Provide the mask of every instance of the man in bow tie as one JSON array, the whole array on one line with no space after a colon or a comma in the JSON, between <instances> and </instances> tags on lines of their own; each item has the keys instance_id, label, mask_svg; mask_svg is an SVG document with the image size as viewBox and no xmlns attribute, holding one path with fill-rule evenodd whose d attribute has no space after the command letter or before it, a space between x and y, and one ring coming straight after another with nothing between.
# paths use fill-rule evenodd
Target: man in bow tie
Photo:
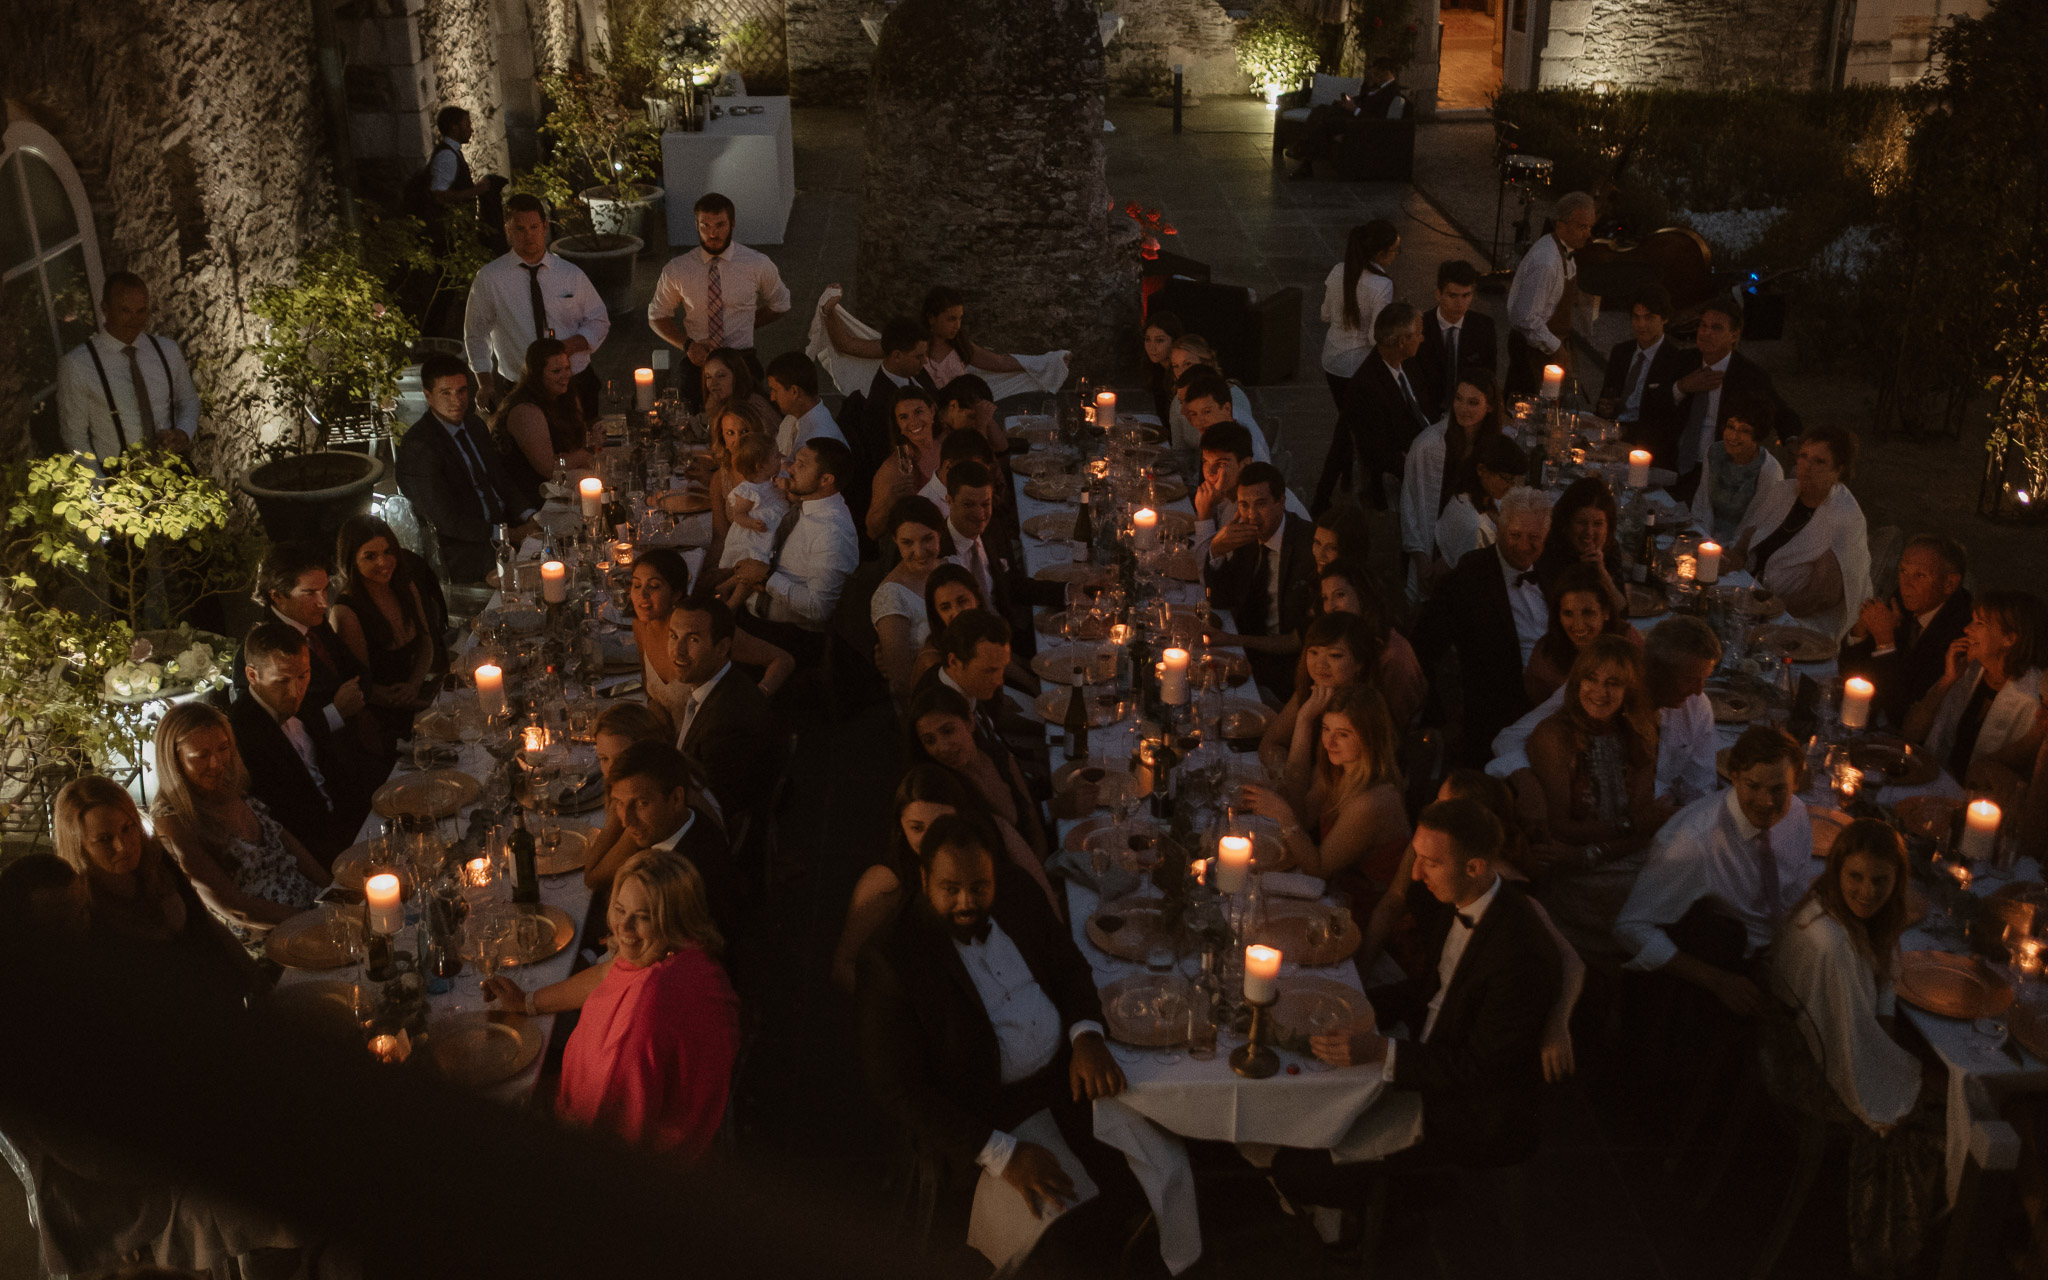
<instances>
[{"instance_id":1,"label":"man in bow tie","mask_svg":"<svg viewBox=\"0 0 2048 1280\"><path fill-rule=\"evenodd\" d=\"M1464 699L1459 761L1484 766L1495 736L1531 708L1521 675L1535 644L1548 627L1547 604L1533 571L1550 527L1550 498L1540 491L1517 487L1501 499L1496 520L1497 544L1467 552L1446 576L1418 622L1416 649L1428 655L1456 649Z\"/></svg>"},{"instance_id":2,"label":"man in bow tie","mask_svg":"<svg viewBox=\"0 0 2048 1280\"><path fill-rule=\"evenodd\" d=\"M1533 395L1540 387L1543 365L1555 363L1571 373L1572 362L1569 338L1578 292L1574 255L1592 239L1597 210L1596 200L1585 192L1570 192L1557 200L1550 232L1537 240L1517 267L1506 303L1509 323L1506 395Z\"/></svg>"}]
</instances>

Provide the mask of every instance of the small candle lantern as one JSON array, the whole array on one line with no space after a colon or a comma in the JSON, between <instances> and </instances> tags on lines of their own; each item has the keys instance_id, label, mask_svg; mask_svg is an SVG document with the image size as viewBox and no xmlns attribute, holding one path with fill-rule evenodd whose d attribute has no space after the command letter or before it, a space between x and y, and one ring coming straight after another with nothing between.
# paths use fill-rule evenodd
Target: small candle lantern
<instances>
[{"instance_id":1,"label":"small candle lantern","mask_svg":"<svg viewBox=\"0 0 2048 1280\"><path fill-rule=\"evenodd\" d=\"M2039 978L2043 969L2043 944L2041 940L2029 937L2021 939L2017 944L2014 955L2015 966L2021 975L2028 978Z\"/></svg>"},{"instance_id":2,"label":"small candle lantern","mask_svg":"<svg viewBox=\"0 0 2048 1280\"><path fill-rule=\"evenodd\" d=\"M467 886L473 888L484 888L490 885L492 877L492 866L489 858L480 856L470 860L464 864L464 881Z\"/></svg>"},{"instance_id":3,"label":"small candle lantern","mask_svg":"<svg viewBox=\"0 0 2048 1280\"><path fill-rule=\"evenodd\" d=\"M1675 558L1675 579L1681 583L1694 583L1697 575L1697 560L1694 556L1681 554Z\"/></svg>"},{"instance_id":4,"label":"small candle lantern","mask_svg":"<svg viewBox=\"0 0 2048 1280\"><path fill-rule=\"evenodd\" d=\"M395 1034L376 1034L368 1040L368 1050L379 1062L389 1065L400 1065L409 1057L410 1049L409 1037L404 1029L400 1027Z\"/></svg>"}]
</instances>

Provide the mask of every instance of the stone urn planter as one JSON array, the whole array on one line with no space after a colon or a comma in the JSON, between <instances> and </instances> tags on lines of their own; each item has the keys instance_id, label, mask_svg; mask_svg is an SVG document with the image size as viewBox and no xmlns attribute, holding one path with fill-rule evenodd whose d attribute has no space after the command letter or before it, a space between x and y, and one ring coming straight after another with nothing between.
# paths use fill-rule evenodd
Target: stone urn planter
<instances>
[{"instance_id":1,"label":"stone urn planter","mask_svg":"<svg viewBox=\"0 0 2048 1280\"><path fill-rule=\"evenodd\" d=\"M254 500L265 529L272 541L306 541L331 546L339 527L348 517L369 511L372 490L385 471L386 463L368 454L345 451L323 451L283 457L252 468L238 476L238 486Z\"/></svg>"},{"instance_id":2,"label":"stone urn planter","mask_svg":"<svg viewBox=\"0 0 2048 1280\"><path fill-rule=\"evenodd\" d=\"M630 310L634 307L633 284L634 263L645 242L637 235L600 232L567 236L554 241L550 247L560 256L583 270L590 279L610 313L617 314Z\"/></svg>"},{"instance_id":3,"label":"stone urn planter","mask_svg":"<svg viewBox=\"0 0 2048 1280\"><path fill-rule=\"evenodd\" d=\"M664 189L651 184L630 184L622 189L611 185L603 185L582 190L579 194L589 209L593 231L602 234L640 236L647 213L662 203Z\"/></svg>"}]
</instances>

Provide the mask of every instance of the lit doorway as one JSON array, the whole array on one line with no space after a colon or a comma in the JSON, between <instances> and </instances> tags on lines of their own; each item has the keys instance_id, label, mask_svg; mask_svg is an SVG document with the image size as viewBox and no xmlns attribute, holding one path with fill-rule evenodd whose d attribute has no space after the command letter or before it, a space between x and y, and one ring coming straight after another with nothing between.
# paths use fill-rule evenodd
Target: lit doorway
<instances>
[{"instance_id":1,"label":"lit doorway","mask_svg":"<svg viewBox=\"0 0 2048 1280\"><path fill-rule=\"evenodd\" d=\"M1504 4L1524 3L1528 0L1442 0L1440 15L1442 30L1441 67L1438 96L1438 110L1486 110L1501 82L1497 8Z\"/></svg>"}]
</instances>

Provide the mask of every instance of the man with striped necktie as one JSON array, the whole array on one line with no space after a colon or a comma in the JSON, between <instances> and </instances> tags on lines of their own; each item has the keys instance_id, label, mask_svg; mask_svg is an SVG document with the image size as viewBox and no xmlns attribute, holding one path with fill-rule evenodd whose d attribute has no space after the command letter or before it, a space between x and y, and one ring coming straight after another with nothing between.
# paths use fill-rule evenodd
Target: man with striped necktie
<instances>
[{"instance_id":1,"label":"man with striped necktie","mask_svg":"<svg viewBox=\"0 0 2048 1280\"><path fill-rule=\"evenodd\" d=\"M748 363L758 384L764 373L755 351L755 329L787 315L792 300L774 262L759 252L735 242L735 207L729 198L716 192L703 195L693 207L699 247L673 258L662 270L648 308L648 321L656 333L687 356L679 365L676 384L690 404L702 405L701 368L712 353L722 348L734 350Z\"/></svg>"}]
</instances>

